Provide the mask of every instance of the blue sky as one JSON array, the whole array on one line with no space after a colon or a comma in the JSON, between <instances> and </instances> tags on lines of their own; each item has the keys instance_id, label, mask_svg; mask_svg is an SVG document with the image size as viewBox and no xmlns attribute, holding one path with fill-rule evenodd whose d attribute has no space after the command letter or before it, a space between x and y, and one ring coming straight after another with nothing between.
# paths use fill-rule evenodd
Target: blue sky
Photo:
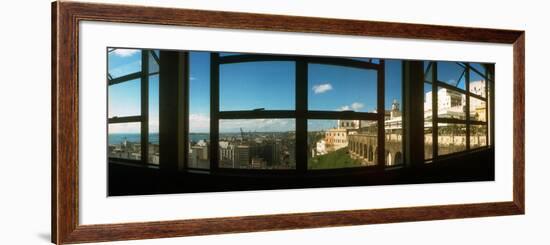
<instances>
[{"instance_id":1,"label":"blue sky","mask_svg":"<svg viewBox=\"0 0 550 245\"><path fill-rule=\"evenodd\" d=\"M295 67L293 62L277 61L275 62L257 62L234 64L225 64L220 67L220 110L248 110L258 108L264 108L268 110L295 110ZM308 109L313 110L328 110L332 111L349 110L364 112L371 112L376 109L376 72L372 70L366 70L337 66L318 64L309 64L308 75ZM191 52L189 56L190 60L190 132L208 132L210 103L210 54L206 52ZM140 115L139 81L128 83L123 83L109 87L109 117ZM115 77L138 71L141 64L141 53L136 50L117 50L109 54L109 73ZM402 77L401 64L400 60L386 60L386 71L385 108L390 110L392 101L396 99L401 105L402 94L401 81ZM158 76L152 76L150 80L150 131L158 131ZM115 132L129 132L139 131L134 124L125 129L123 125L119 125ZM243 120L239 122L243 127L257 128L255 120ZM279 120L276 127L272 127L274 131L281 131ZM231 131L237 128L228 129L220 128L220 131ZM294 126L289 126L288 130L294 130ZM267 131L270 127L263 127Z\"/></svg>"}]
</instances>

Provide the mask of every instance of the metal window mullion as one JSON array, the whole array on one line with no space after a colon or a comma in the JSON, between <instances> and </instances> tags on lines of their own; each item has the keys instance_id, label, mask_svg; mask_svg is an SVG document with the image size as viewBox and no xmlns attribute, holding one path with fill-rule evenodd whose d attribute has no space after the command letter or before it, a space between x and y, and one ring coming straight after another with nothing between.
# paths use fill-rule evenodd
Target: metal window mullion
<instances>
[{"instance_id":1,"label":"metal window mullion","mask_svg":"<svg viewBox=\"0 0 550 245\"><path fill-rule=\"evenodd\" d=\"M142 120L142 116L140 115L136 115L138 116L132 116L118 117L108 118L108 122L109 124L126 123L137 122L141 122Z\"/></svg>"},{"instance_id":2,"label":"metal window mullion","mask_svg":"<svg viewBox=\"0 0 550 245\"><path fill-rule=\"evenodd\" d=\"M483 97L474 93L468 92L470 93L468 93L470 97L481 100L486 101L487 101L487 98L483 98Z\"/></svg>"},{"instance_id":3,"label":"metal window mullion","mask_svg":"<svg viewBox=\"0 0 550 245\"><path fill-rule=\"evenodd\" d=\"M380 66L378 70L377 79L377 103L378 125L378 167L385 167L385 160L386 156L385 149L385 127L384 123L385 119L385 84L384 86L385 80L385 60L380 60Z\"/></svg>"},{"instance_id":4,"label":"metal window mullion","mask_svg":"<svg viewBox=\"0 0 550 245\"><path fill-rule=\"evenodd\" d=\"M494 126L494 87L493 85L495 80L494 77L494 66L489 67L487 64L485 71L486 75L485 90L485 98L487 99L486 104L486 133L485 131L486 137L486 145L488 146L494 144L492 137L495 135L493 130ZM491 134L488 133L491 129Z\"/></svg>"},{"instance_id":5,"label":"metal window mullion","mask_svg":"<svg viewBox=\"0 0 550 245\"><path fill-rule=\"evenodd\" d=\"M149 78L148 74L149 72L148 51L144 49L141 53L142 57L141 76L141 159L142 163L147 164L148 162L148 153L149 133L149 129L148 125L149 119L149 110L148 106L149 102Z\"/></svg>"},{"instance_id":6,"label":"metal window mullion","mask_svg":"<svg viewBox=\"0 0 550 245\"><path fill-rule=\"evenodd\" d=\"M443 81L441 81L437 80L436 83L438 83L439 87L442 87L447 89L452 90L456 92L464 94L469 92L467 92L467 91L455 86L449 84Z\"/></svg>"},{"instance_id":7,"label":"metal window mullion","mask_svg":"<svg viewBox=\"0 0 550 245\"><path fill-rule=\"evenodd\" d=\"M465 96L466 98L466 112L465 110L466 118L466 150L470 149L470 122L470 78L469 73L470 75L469 65L467 65L465 69L465 77L466 85L465 83L466 88L465 88L467 92Z\"/></svg>"},{"instance_id":8,"label":"metal window mullion","mask_svg":"<svg viewBox=\"0 0 550 245\"><path fill-rule=\"evenodd\" d=\"M438 109L437 82L437 70L438 70L437 66L437 62L433 62L432 65L432 120L432 148L433 146L432 153L432 159L436 159L438 155Z\"/></svg>"},{"instance_id":9,"label":"metal window mullion","mask_svg":"<svg viewBox=\"0 0 550 245\"><path fill-rule=\"evenodd\" d=\"M334 65L346 67L350 67L362 69L370 69L375 70L379 69L382 65L364 61L342 58L319 57L311 56L298 56L272 55L250 54L243 54L241 55L221 56L218 60L219 64L243 63L248 62L254 62L277 61L295 61L293 62L303 61L307 63L314 63L319 64Z\"/></svg>"},{"instance_id":10,"label":"metal window mullion","mask_svg":"<svg viewBox=\"0 0 550 245\"><path fill-rule=\"evenodd\" d=\"M295 86L296 94L295 98L296 116L296 134L295 151L296 172L303 174L307 172L308 166L308 150L307 139L308 135L307 128L308 96L308 63L302 58L298 58L295 65L296 66L295 73Z\"/></svg>"},{"instance_id":11,"label":"metal window mullion","mask_svg":"<svg viewBox=\"0 0 550 245\"><path fill-rule=\"evenodd\" d=\"M317 64L330 65L346 67L361 69L374 70L379 70L381 67L383 70L383 65L380 61L380 64L376 64L369 62L362 61L349 59L321 57L306 57L308 63L313 63Z\"/></svg>"},{"instance_id":12,"label":"metal window mullion","mask_svg":"<svg viewBox=\"0 0 550 245\"><path fill-rule=\"evenodd\" d=\"M219 70L220 66L219 59L220 58L219 53L212 52L210 55L210 78L211 82L210 87L210 118L210 133L211 151L209 152L210 158L210 168L212 172L216 172L219 167L218 155L219 141L219 80Z\"/></svg>"},{"instance_id":13,"label":"metal window mullion","mask_svg":"<svg viewBox=\"0 0 550 245\"><path fill-rule=\"evenodd\" d=\"M178 166L180 170L184 169L188 167L189 155L189 110L189 87L190 89L189 80L189 52L182 51L180 52L179 67L184 70L179 74L178 81L179 94L178 99L178 107L182 109L178 113L178 133L179 131L178 140L178 145L180 149L178 157ZM154 52L152 52L153 57L155 57Z\"/></svg>"}]
</instances>

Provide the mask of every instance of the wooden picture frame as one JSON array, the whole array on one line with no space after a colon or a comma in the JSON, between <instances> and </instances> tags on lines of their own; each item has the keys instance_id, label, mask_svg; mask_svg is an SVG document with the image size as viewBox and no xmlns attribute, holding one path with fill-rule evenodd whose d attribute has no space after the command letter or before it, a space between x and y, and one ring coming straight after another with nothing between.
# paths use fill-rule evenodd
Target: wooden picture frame
<instances>
[{"instance_id":1,"label":"wooden picture frame","mask_svg":"<svg viewBox=\"0 0 550 245\"><path fill-rule=\"evenodd\" d=\"M524 185L525 181L524 166L524 91L525 31L397 23L273 15L178 9L137 6L100 4L59 1L52 4L52 157L52 242L58 244L157 238L212 234L357 225L444 219L525 214ZM256 30L402 38L509 44L513 44L513 200L506 202L480 203L376 209L355 210L215 218L117 224L79 225L79 85L78 80L79 64L79 21L106 21L110 22Z\"/></svg>"}]
</instances>

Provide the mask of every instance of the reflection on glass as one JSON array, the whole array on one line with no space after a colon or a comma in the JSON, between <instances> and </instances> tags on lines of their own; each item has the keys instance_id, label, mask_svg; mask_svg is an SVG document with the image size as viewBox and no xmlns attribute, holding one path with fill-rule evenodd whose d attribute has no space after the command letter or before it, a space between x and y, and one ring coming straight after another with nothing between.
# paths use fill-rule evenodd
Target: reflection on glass
<instances>
[{"instance_id":1,"label":"reflection on glass","mask_svg":"<svg viewBox=\"0 0 550 245\"><path fill-rule=\"evenodd\" d=\"M283 61L251 62L224 64L220 66L220 111L249 110L294 110L295 106L295 63Z\"/></svg>"},{"instance_id":2,"label":"reflection on glass","mask_svg":"<svg viewBox=\"0 0 550 245\"><path fill-rule=\"evenodd\" d=\"M447 118L462 119L462 120L466 119L465 107L466 103L466 95L454 90L438 87L437 98L437 106L438 111L437 116L440 118Z\"/></svg>"},{"instance_id":3,"label":"reflection on glass","mask_svg":"<svg viewBox=\"0 0 550 245\"><path fill-rule=\"evenodd\" d=\"M108 86L108 118L118 117L131 116L141 115L141 79L135 79L133 80L127 81Z\"/></svg>"},{"instance_id":4,"label":"reflection on glass","mask_svg":"<svg viewBox=\"0 0 550 245\"><path fill-rule=\"evenodd\" d=\"M470 148L472 149L487 146L487 126L485 125L471 125L470 128Z\"/></svg>"},{"instance_id":5,"label":"reflection on glass","mask_svg":"<svg viewBox=\"0 0 550 245\"><path fill-rule=\"evenodd\" d=\"M403 164L403 145L402 111L401 104L402 100L402 60L385 60L385 103L386 107L385 122L385 149L390 152L394 152L396 154L386 154L386 164L390 166L395 165Z\"/></svg>"},{"instance_id":6,"label":"reflection on glass","mask_svg":"<svg viewBox=\"0 0 550 245\"><path fill-rule=\"evenodd\" d=\"M308 169L326 169L345 168L377 165L377 121L343 120L308 120Z\"/></svg>"},{"instance_id":7,"label":"reflection on glass","mask_svg":"<svg viewBox=\"0 0 550 245\"><path fill-rule=\"evenodd\" d=\"M486 102L482 100L472 97L470 97L470 119L474 121L481 121L486 122L487 120L486 115L487 117L486 108L487 110Z\"/></svg>"},{"instance_id":8,"label":"reflection on glass","mask_svg":"<svg viewBox=\"0 0 550 245\"><path fill-rule=\"evenodd\" d=\"M141 124L138 122L134 122L130 123L114 123L108 125L108 156L114 158L128 159L137 160L141 160L141 137L140 130Z\"/></svg>"},{"instance_id":9,"label":"reflection on glass","mask_svg":"<svg viewBox=\"0 0 550 245\"><path fill-rule=\"evenodd\" d=\"M465 90L465 68L456 62L439 61L437 64L437 80L441 82L446 83L452 86Z\"/></svg>"},{"instance_id":10,"label":"reflection on glass","mask_svg":"<svg viewBox=\"0 0 550 245\"><path fill-rule=\"evenodd\" d=\"M483 97L486 98L486 83L487 79L485 78L486 74L486 70L485 66L479 63L470 63L471 68L469 73L470 75L470 81L469 90L470 92Z\"/></svg>"},{"instance_id":11,"label":"reflection on glass","mask_svg":"<svg viewBox=\"0 0 550 245\"><path fill-rule=\"evenodd\" d=\"M424 160L428 160L433 158L433 128L432 123L430 120L429 122L425 122L424 127Z\"/></svg>"},{"instance_id":12,"label":"reflection on glass","mask_svg":"<svg viewBox=\"0 0 550 245\"><path fill-rule=\"evenodd\" d=\"M295 148L296 136L295 132L296 126L295 119L225 119L219 121L219 167L224 168L255 169L295 169L296 165Z\"/></svg>"},{"instance_id":13,"label":"reflection on glass","mask_svg":"<svg viewBox=\"0 0 550 245\"><path fill-rule=\"evenodd\" d=\"M159 75L150 75L149 78L149 109L149 134L148 157L148 163L154 164L158 165L160 160L159 145L159 82Z\"/></svg>"},{"instance_id":14,"label":"reflection on glass","mask_svg":"<svg viewBox=\"0 0 550 245\"><path fill-rule=\"evenodd\" d=\"M427 82L433 82L433 70L434 62L429 61L425 61L423 62L424 66L424 81Z\"/></svg>"},{"instance_id":15,"label":"reflection on glass","mask_svg":"<svg viewBox=\"0 0 550 245\"><path fill-rule=\"evenodd\" d=\"M344 66L317 64L308 64L308 110L333 111L373 112L377 106L377 77L376 70L345 67Z\"/></svg>"},{"instance_id":16,"label":"reflection on glass","mask_svg":"<svg viewBox=\"0 0 550 245\"><path fill-rule=\"evenodd\" d=\"M429 159L433 158L433 141L432 132L433 126L432 119L433 115L432 110L432 83L424 83L424 159Z\"/></svg>"},{"instance_id":17,"label":"reflection on glass","mask_svg":"<svg viewBox=\"0 0 550 245\"><path fill-rule=\"evenodd\" d=\"M438 123L438 154L443 155L462 151L466 150L466 125L462 124L454 124Z\"/></svg>"},{"instance_id":18,"label":"reflection on glass","mask_svg":"<svg viewBox=\"0 0 550 245\"><path fill-rule=\"evenodd\" d=\"M110 77L110 79L113 79L141 71L141 50L137 49L123 49L117 48L115 49L109 49L108 58L108 74Z\"/></svg>"},{"instance_id":19,"label":"reflection on glass","mask_svg":"<svg viewBox=\"0 0 550 245\"><path fill-rule=\"evenodd\" d=\"M210 168L209 147L210 149L210 69L210 52L189 52L189 133L188 137L189 141L188 148L189 153L188 168L195 168L206 169Z\"/></svg>"}]
</instances>

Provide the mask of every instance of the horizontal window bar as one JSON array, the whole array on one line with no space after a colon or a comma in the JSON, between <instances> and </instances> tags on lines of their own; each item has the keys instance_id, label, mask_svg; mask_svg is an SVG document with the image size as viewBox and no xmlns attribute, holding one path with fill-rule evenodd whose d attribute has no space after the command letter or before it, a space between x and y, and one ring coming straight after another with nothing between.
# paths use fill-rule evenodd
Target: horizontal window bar
<instances>
[{"instance_id":1,"label":"horizontal window bar","mask_svg":"<svg viewBox=\"0 0 550 245\"><path fill-rule=\"evenodd\" d=\"M113 117L108 119L108 123L120 123L137 122L141 122L142 118L141 116L126 116L124 117Z\"/></svg>"},{"instance_id":2,"label":"horizontal window bar","mask_svg":"<svg viewBox=\"0 0 550 245\"><path fill-rule=\"evenodd\" d=\"M357 112L351 111L310 111L303 113L299 113L295 111L289 110L270 110L266 111L223 111L218 113L218 119L250 119L273 118L289 118L304 117L308 119L345 119L354 120L352 119L361 120L378 120L380 116L378 113Z\"/></svg>"},{"instance_id":3,"label":"horizontal window bar","mask_svg":"<svg viewBox=\"0 0 550 245\"><path fill-rule=\"evenodd\" d=\"M487 98L485 98L481 96L470 92L469 95L471 97L487 102Z\"/></svg>"},{"instance_id":4,"label":"horizontal window bar","mask_svg":"<svg viewBox=\"0 0 550 245\"><path fill-rule=\"evenodd\" d=\"M448 84L441 81L437 81L437 86L443 87L460 93L465 95L467 94L472 97L482 100L486 102L487 100L488 99L481 96L471 92L467 91L461 89ZM431 84L431 82L425 81L425 83L427 83Z\"/></svg>"},{"instance_id":5,"label":"horizontal window bar","mask_svg":"<svg viewBox=\"0 0 550 245\"><path fill-rule=\"evenodd\" d=\"M141 78L141 72L142 71L133 73L120 77L114 79L108 80L108 85L112 85L128 81L133 80L139 78Z\"/></svg>"},{"instance_id":6,"label":"horizontal window bar","mask_svg":"<svg viewBox=\"0 0 550 245\"><path fill-rule=\"evenodd\" d=\"M467 91L462 89L449 84L438 80L436 84L437 84L437 86L446 88L466 95Z\"/></svg>"},{"instance_id":7,"label":"horizontal window bar","mask_svg":"<svg viewBox=\"0 0 550 245\"><path fill-rule=\"evenodd\" d=\"M277 175L273 175L274 173L281 174L286 174L291 175L298 174L298 171L295 169L263 169L241 168L220 168L216 170L217 175L218 174L231 175L240 175L244 174L251 175L265 175L275 177L281 177Z\"/></svg>"},{"instance_id":8,"label":"horizontal window bar","mask_svg":"<svg viewBox=\"0 0 550 245\"><path fill-rule=\"evenodd\" d=\"M376 70L382 68L382 65L369 62L350 59L345 58L341 58L319 57L307 57L305 60L309 63L316 63L323 64L334 65L364 69L371 69Z\"/></svg>"},{"instance_id":9,"label":"horizontal window bar","mask_svg":"<svg viewBox=\"0 0 550 245\"><path fill-rule=\"evenodd\" d=\"M436 159L431 159L432 161L437 162L451 158L473 153L490 149L492 147L488 146L481 146L483 147L472 148L474 149L469 149L461 151L454 152L446 154L442 154L438 155Z\"/></svg>"},{"instance_id":10,"label":"horizontal window bar","mask_svg":"<svg viewBox=\"0 0 550 245\"><path fill-rule=\"evenodd\" d=\"M247 54L242 54L244 55L240 55L220 56L218 59L218 63L221 64L239 63L250 62L271 61L296 61L297 57L295 56L291 56L269 55Z\"/></svg>"},{"instance_id":11,"label":"horizontal window bar","mask_svg":"<svg viewBox=\"0 0 550 245\"><path fill-rule=\"evenodd\" d=\"M437 118L437 122L439 123L443 123L460 124L467 124L467 120L452 118Z\"/></svg>"},{"instance_id":12,"label":"horizontal window bar","mask_svg":"<svg viewBox=\"0 0 550 245\"><path fill-rule=\"evenodd\" d=\"M252 110L250 111L222 111L218 113L219 119L251 119L272 118L296 118L296 111L290 110Z\"/></svg>"},{"instance_id":13,"label":"horizontal window bar","mask_svg":"<svg viewBox=\"0 0 550 245\"><path fill-rule=\"evenodd\" d=\"M469 124L474 125L483 125L487 126L487 122L481 121L470 121Z\"/></svg>"},{"instance_id":14,"label":"horizontal window bar","mask_svg":"<svg viewBox=\"0 0 550 245\"><path fill-rule=\"evenodd\" d=\"M380 69L382 66L379 64L375 64L371 62L362 61L345 58L318 57L311 57L289 56L267 55L246 54L242 55L237 55L225 56L219 57L219 64L239 63L246 62L274 61L297 61L298 59L302 59L309 63L315 63L324 64L335 65L358 68L365 69Z\"/></svg>"}]
</instances>

